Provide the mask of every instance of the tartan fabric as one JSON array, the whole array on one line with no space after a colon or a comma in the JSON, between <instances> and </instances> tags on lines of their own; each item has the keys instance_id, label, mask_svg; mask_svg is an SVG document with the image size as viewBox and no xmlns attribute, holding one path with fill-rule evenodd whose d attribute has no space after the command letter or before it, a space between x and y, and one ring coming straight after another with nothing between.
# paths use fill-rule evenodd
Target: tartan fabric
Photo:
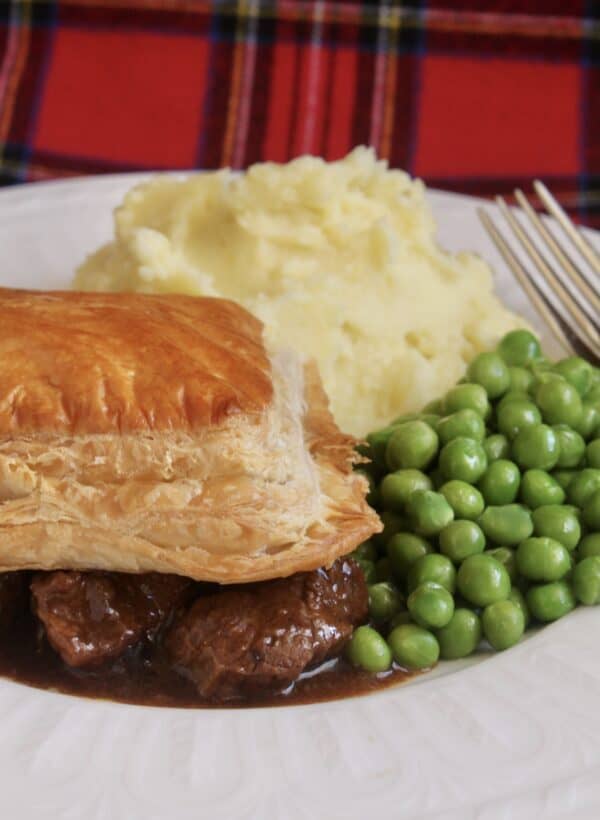
<instances>
[{"instance_id":1,"label":"tartan fabric","mask_svg":"<svg viewBox=\"0 0 600 820\"><path fill-rule=\"evenodd\" d=\"M0 184L126 170L243 167L260 160L284 161L306 152L337 159L357 144L370 144L395 167L403 167L435 187L483 195L508 192L540 176L578 219L600 227L600 4L595 0L463 0L392 2L277 0L219 0L65 0L61 2L0 1Z\"/></svg>"}]
</instances>

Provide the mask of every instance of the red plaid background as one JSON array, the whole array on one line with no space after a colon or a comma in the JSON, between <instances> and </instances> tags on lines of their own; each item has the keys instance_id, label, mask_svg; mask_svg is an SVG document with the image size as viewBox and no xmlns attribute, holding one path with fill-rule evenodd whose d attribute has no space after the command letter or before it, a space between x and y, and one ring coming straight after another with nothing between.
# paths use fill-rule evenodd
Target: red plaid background
<instances>
[{"instance_id":1,"label":"red plaid background","mask_svg":"<svg viewBox=\"0 0 600 820\"><path fill-rule=\"evenodd\" d=\"M211 3L192 0L66 0L62 2L0 1L0 182L7 184L60 176L142 169L242 167L260 160L285 160L308 151L334 160L358 144L371 144L392 163L424 178L432 186L479 194L503 193L540 175L578 218L600 226L600 4L595 0L447 0L443 2L306 2L302 0L223 0Z\"/></svg>"}]
</instances>

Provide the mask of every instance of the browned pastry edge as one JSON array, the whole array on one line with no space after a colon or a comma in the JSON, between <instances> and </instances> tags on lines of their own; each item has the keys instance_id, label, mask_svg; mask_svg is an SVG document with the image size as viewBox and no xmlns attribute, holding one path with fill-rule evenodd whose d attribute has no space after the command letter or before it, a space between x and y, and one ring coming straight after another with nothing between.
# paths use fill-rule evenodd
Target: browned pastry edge
<instances>
[{"instance_id":1,"label":"browned pastry edge","mask_svg":"<svg viewBox=\"0 0 600 820\"><path fill-rule=\"evenodd\" d=\"M35 495L14 501L15 516L7 506L5 515L0 517L0 570L33 569L101 569L128 572L159 572L180 574L194 579L230 583L248 582L289 575L301 571L329 565L339 556L347 553L372 534L381 530L379 519L365 502L367 486L364 477L352 471L352 463L357 457L353 447L354 439L341 433L335 424L315 364L308 364L305 369L304 387L307 409L304 419L305 441L317 470L321 491L320 509L314 518L307 520L308 526L303 535L293 542L279 543L276 548L243 550L244 531L242 526L239 548L219 550L219 528L229 526L231 520L219 517L218 509L196 519L197 532L207 524L215 530L212 550L191 543L183 545L166 544L150 529L132 531L119 516L102 520L79 519L58 513L49 518L33 503ZM248 529L249 545L260 531L261 507L251 510L258 528ZM168 511L162 519L167 525L170 519Z\"/></svg>"}]
</instances>

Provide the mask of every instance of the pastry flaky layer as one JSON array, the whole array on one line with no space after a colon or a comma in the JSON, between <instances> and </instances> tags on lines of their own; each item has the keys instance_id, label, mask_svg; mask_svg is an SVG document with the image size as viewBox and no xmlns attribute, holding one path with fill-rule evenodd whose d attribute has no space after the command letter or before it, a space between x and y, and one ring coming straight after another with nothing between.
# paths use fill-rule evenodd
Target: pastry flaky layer
<instances>
[{"instance_id":1,"label":"pastry flaky layer","mask_svg":"<svg viewBox=\"0 0 600 820\"><path fill-rule=\"evenodd\" d=\"M382 528L377 517L365 502L366 480L352 469L354 439L341 433L332 418L316 367L288 351L271 354L264 348L261 323L237 304L219 299L164 295L0 291L0 570L33 569L99 569L129 572L168 572L219 583L238 583L283 576L327 565Z\"/></svg>"}]
</instances>

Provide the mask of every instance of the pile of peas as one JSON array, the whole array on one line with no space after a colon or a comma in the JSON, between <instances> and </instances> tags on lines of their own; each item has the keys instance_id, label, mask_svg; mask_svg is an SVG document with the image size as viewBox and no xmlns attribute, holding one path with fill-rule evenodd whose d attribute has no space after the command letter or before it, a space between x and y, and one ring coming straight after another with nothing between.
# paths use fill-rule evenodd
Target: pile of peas
<instances>
[{"instance_id":1,"label":"pile of peas","mask_svg":"<svg viewBox=\"0 0 600 820\"><path fill-rule=\"evenodd\" d=\"M545 623L557 620L580 604L591 605L600 603L600 370L577 356L552 364L543 357L538 339L527 330L515 330L503 338L496 351L479 354L471 363L464 380L418 414L402 416L385 428L369 435L362 451L371 461L364 468L370 483L369 501L379 512L385 529L352 553L362 567L369 585L370 625L355 629L346 652L351 662L372 672L385 672L393 663L410 670L430 668L440 659L459 659L472 654L484 639L497 651L516 645L531 621Z\"/></svg>"}]
</instances>

